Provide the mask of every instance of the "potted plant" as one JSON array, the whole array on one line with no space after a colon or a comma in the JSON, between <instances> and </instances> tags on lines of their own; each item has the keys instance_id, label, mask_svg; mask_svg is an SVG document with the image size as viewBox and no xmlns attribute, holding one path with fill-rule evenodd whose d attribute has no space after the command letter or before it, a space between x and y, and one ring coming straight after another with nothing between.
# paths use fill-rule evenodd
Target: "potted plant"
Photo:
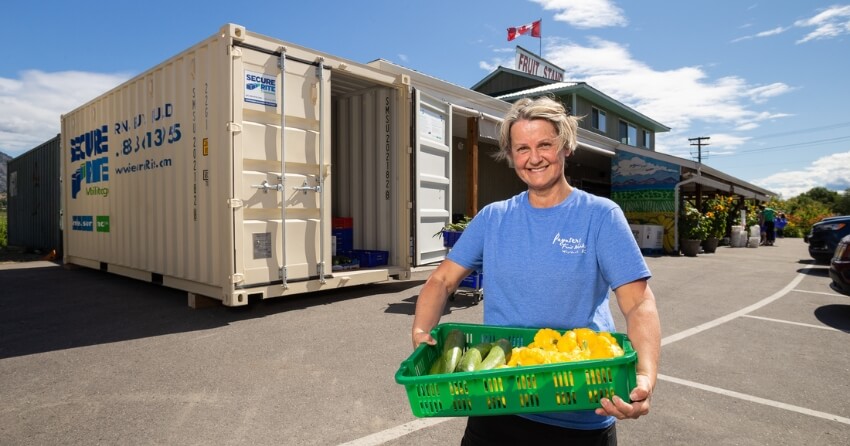
<instances>
[{"instance_id":1,"label":"potted plant","mask_svg":"<svg viewBox=\"0 0 850 446\"><path fill-rule=\"evenodd\" d=\"M443 246L449 248L453 247L471 220L471 217L465 216L460 220L446 225L438 232L433 236L438 237L442 237L443 241Z\"/></svg>"},{"instance_id":2,"label":"potted plant","mask_svg":"<svg viewBox=\"0 0 850 446\"><path fill-rule=\"evenodd\" d=\"M705 206L706 210L705 215L708 228L708 233L703 246L705 252L710 253L715 252L720 239L725 237L729 212L733 204L733 198L716 195L713 198L707 201Z\"/></svg>"},{"instance_id":3,"label":"potted plant","mask_svg":"<svg viewBox=\"0 0 850 446\"><path fill-rule=\"evenodd\" d=\"M684 255L692 257L697 256L702 241L707 238L708 232L708 222L704 214L688 202L685 202L684 210L680 218L680 223L681 249Z\"/></svg>"}]
</instances>

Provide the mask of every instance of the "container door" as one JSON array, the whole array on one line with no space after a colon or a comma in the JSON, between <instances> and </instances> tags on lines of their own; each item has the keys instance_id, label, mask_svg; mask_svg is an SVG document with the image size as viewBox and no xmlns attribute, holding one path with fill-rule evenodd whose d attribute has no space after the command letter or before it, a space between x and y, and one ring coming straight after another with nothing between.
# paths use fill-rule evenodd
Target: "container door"
<instances>
[{"instance_id":1,"label":"container door","mask_svg":"<svg viewBox=\"0 0 850 446\"><path fill-rule=\"evenodd\" d=\"M447 251L443 246L441 238L436 236L445 225L451 221L452 198L451 185L451 142L452 138L451 105L415 89L414 93L415 139L415 156L414 171L415 193L415 259L417 265L424 265L441 261L445 258Z\"/></svg>"},{"instance_id":2,"label":"container door","mask_svg":"<svg viewBox=\"0 0 850 446\"><path fill-rule=\"evenodd\" d=\"M280 284L285 288L289 282L313 279L323 280L331 271L330 222L330 180L329 174L330 148L328 127L330 120L330 96L328 71L319 60L288 59L285 54L267 53L247 48L238 48L239 55L234 58L234 78L237 82L234 103L234 119L237 129L234 133L234 191L238 199L234 208L234 226L236 230L236 273L244 275L237 288L269 284Z\"/></svg>"}]
</instances>

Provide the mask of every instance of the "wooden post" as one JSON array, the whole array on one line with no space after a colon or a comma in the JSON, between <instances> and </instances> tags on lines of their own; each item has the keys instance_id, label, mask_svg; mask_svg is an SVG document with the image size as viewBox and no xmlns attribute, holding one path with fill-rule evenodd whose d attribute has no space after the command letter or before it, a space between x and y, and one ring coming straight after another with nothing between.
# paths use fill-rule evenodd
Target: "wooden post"
<instances>
[{"instance_id":1,"label":"wooden post","mask_svg":"<svg viewBox=\"0 0 850 446\"><path fill-rule=\"evenodd\" d=\"M466 179L467 183L466 212L466 216L473 217L478 213L478 164L479 146L478 142L479 130L479 118L473 117L467 118L467 143L468 147L467 154Z\"/></svg>"}]
</instances>

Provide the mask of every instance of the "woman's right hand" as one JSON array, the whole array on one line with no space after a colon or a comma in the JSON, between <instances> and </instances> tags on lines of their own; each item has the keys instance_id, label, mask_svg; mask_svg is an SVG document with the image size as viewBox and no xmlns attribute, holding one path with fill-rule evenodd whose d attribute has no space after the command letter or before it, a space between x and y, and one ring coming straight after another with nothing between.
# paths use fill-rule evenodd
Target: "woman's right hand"
<instances>
[{"instance_id":1,"label":"woman's right hand","mask_svg":"<svg viewBox=\"0 0 850 446\"><path fill-rule=\"evenodd\" d=\"M436 340L431 336L429 332L422 329L414 328L412 335L413 348L415 349L423 342L429 345L436 345Z\"/></svg>"}]
</instances>

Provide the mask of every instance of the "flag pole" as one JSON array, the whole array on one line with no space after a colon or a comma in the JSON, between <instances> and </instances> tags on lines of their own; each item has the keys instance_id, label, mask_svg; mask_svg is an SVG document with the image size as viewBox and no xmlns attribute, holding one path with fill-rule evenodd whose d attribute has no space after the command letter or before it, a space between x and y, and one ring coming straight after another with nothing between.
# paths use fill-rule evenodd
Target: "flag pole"
<instances>
[{"instance_id":1,"label":"flag pole","mask_svg":"<svg viewBox=\"0 0 850 446\"><path fill-rule=\"evenodd\" d=\"M539 49L539 56L542 60L542 18L540 18L540 30Z\"/></svg>"}]
</instances>

